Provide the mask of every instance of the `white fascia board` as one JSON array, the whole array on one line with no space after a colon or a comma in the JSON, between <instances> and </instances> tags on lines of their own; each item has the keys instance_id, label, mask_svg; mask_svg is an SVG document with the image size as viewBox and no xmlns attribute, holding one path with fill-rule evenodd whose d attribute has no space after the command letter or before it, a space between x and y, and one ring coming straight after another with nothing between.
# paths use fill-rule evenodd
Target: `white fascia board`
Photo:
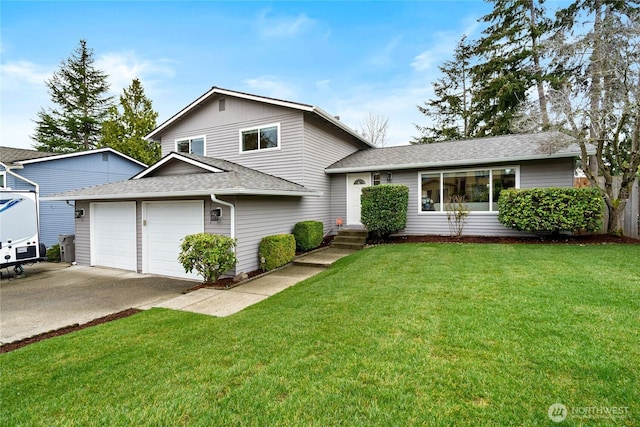
<instances>
[{"instance_id":1,"label":"white fascia board","mask_svg":"<svg viewBox=\"0 0 640 427\"><path fill-rule=\"evenodd\" d=\"M211 194L220 195L251 195L274 196L289 196L302 197L306 196L319 197L324 194L320 192L287 191L275 190L231 190L227 189L219 191L208 189L209 190L193 191L187 190L183 191L163 192L129 193L125 194L119 193L99 195L63 196L51 196L41 197L41 200L52 201L85 200L118 200L143 199L160 198L183 197L189 197L210 196Z\"/></svg>"},{"instance_id":2,"label":"white fascia board","mask_svg":"<svg viewBox=\"0 0 640 427\"><path fill-rule=\"evenodd\" d=\"M153 165L142 171L130 178L131 179L137 179L142 178L146 176L151 172L156 170L165 164L169 161L173 159L177 159L208 171L217 173L218 172L225 172L225 171L192 159L182 156L179 153L173 152L157 162Z\"/></svg>"},{"instance_id":3,"label":"white fascia board","mask_svg":"<svg viewBox=\"0 0 640 427\"><path fill-rule=\"evenodd\" d=\"M28 164L44 162L54 160L64 159L106 152L110 152L118 156L122 157L143 167L147 167L147 165L141 162L115 150L109 147L84 151L80 152L68 153L32 159L14 162L17 164L23 165Z\"/></svg>"},{"instance_id":4,"label":"white fascia board","mask_svg":"<svg viewBox=\"0 0 640 427\"><path fill-rule=\"evenodd\" d=\"M376 170L380 170L384 171L412 169L427 168L452 167L470 165L477 165L497 163L516 162L574 157L579 157L581 153L562 153L564 154L527 156L516 157L494 158L471 160L436 162L413 163L407 164L375 165L356 167L351 167L324 169L327 174L349 173L362 172L368 172Z\"/></svg>"}]
</instances>

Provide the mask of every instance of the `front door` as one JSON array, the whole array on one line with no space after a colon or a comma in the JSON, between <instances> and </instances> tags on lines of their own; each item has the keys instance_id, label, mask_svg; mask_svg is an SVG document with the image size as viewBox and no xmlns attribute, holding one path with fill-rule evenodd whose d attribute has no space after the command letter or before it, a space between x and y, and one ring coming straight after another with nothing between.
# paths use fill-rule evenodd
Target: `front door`
<instances>
[{"instance_id":1,"label":"front door","mask_svg":"<svg viewBox=\"0 0 640 427\"><path fill-rule=\"evenodd\" d=\"M357 173L355 174L347 174L347 225L362 225L361 220L361 202L360 197L363 188L371 185L371 173Z\"/></svg>"}]
</instances>

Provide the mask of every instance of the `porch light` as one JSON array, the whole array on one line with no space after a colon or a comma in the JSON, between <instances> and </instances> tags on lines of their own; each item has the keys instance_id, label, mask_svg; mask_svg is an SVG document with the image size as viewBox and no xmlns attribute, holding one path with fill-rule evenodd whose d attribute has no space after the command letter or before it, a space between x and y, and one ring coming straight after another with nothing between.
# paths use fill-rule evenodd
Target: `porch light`
<instances>
[{"instance_id":1,"label":"porch light","mask_svg":"<svg viewBox=\"0 0 640 427\"><path fill-rule=\"evenodd\" d=\"M220 208L215 208L210 211L210 220L213 221L218 221L222 214L222 209Z\"/></svg>"},{"instance_id":2,"label":"porch light","mask_svg":"<svg viewBox=\"0 0 640 427\"><path fill-rule=\"evenodd\" d=\"M387 174L387 182L392 182L392 174L393 173L389 172Z\"/></svg>"}]
</instances>

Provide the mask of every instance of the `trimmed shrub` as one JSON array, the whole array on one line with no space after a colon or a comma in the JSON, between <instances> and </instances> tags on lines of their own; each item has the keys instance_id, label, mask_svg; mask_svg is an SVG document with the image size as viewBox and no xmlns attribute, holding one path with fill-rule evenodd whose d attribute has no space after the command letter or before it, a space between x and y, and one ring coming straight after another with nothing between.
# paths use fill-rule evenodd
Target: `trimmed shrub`
<instances>
[{"instance_id":1,"label":"trimmed shrub","mask_svg":"<svg viewBox=\"0 0 640 427\"><path fill-rule=\"evenodd\" d=\"M407 212L409 193L408 187L403 185L384 184L380 185L362 188L361 203L361 220L364 226L379 237L384 238L405 228L407 221Z\"/></svg>"},{"instance_id":2,"label":"trimmed shrub","mask_svg":"<svg viewBox=\"0 0 640 427\"><path fill-rule=\"evenodd\" d=\"M295 224L293 232L296 244L296 248L302 251L307 251L319 247L323 239L323 223L319 221L313 221L303 221Z\"/></svg>"},{"instance_id":3,"label":"trimmed shrub","mask_svg":"<svg viewBox=\"0 0 640 427\"><path fill-rule=\"evenodd\" d=\"M269 271L284 265L292 261L295 256L296 243L293 234L281 234L277 235L267 236L261 240L259 247L260 268L263 270Z\"/></svg>"},{"instance_id":4,"label":"trimmed shrub","mask_svg":"<svg viewBox=\"0 0 640 427\"><path fill-rule=\"evenodd\" d=\"M186 272L190 273L195 269L198 274L203 277L205 283L213 283L223 274L234 267L237 261L234 249L236 240L226 236L209 234L210 233L197 233L183 237L181 244L181 251L178 257L178 261L182 264Z\"/></svg>"},{"instance_id":5,"label":"trimmed shrub","mask_svg":"<svg viewBox=\"0 0 640 427\"><path fill-rule=\"evenodd\" d=\"M61 260L61 251L60 246L59 244L55 244L46 250L46 256L48 261L53 262L60 262Z\"/></svg>"},{"instance_id":6,"label":"trimmed shrub","mask_svg":"<svg viewBox=\"0 0 640 427\"><path fill-rule=\"evenodd\" d=\"M580 231L593 232L600 230L603 225L603 218L604 202L599 190L594 188L533 188L531 189L516 189L502 190L498 202L499 215L498 220L507 227L522 231L533 232L546 232L557 233L561 231L576 232Z\"/></svg>"}]
</instances>

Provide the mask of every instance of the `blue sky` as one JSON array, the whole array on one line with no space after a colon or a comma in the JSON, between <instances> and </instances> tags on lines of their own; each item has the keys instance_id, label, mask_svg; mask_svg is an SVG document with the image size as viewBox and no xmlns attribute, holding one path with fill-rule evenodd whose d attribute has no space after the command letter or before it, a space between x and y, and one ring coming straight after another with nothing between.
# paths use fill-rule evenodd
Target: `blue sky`
<instances>
[{"instance_id":1,"label":"blue sky","mask_svg":"<svg viewBox=\"0 0 640 427\"><path fill-rule=\"evenodd\" d=\"M111 92L118 96L134 77L140 78L159 115L158 125L214 86L316 105L357 129L369 113L389 117L390 145L406 144L417 133L413 123L426 124L415 106L432 96L432 83L438 76L437 66L449 58L462 34L477 38L482 28L476 20L490 11L490 5L479 0L453 1L281 2L221 2L215 1L59 2L3 1L0 6L0 145L28 148L33 144L34 120L41 107L51 105L45 82L84 38L93 50L97 66L110 76Z\"/></svg>"}]
</instances>

